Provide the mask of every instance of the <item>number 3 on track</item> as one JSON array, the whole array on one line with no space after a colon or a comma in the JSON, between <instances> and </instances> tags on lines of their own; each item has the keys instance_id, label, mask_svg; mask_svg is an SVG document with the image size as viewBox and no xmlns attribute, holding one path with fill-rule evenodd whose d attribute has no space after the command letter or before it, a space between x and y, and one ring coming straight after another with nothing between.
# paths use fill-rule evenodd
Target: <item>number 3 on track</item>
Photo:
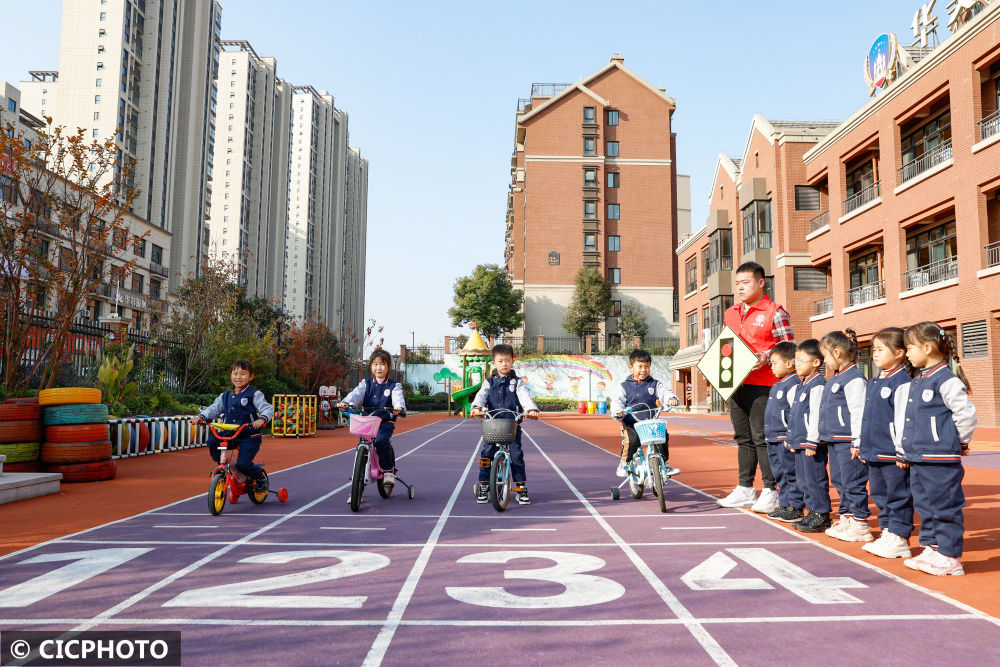
<instances>
[{"instance_id":1,"label":"number 3 on track","mask_svg":"<svg viewBox=\"0 0 1000 667\"><path fill-rule=\"evenodd\" d=\"M532 597L513 594L500 587L447 587L446 592L453 599L470 604L498 608L529 609L547 609L577 607L601 604L615 600L624 595L626 589L617 582L606 578L585 573L600 569L607 563L600 558L584 554L550 551L494 551L467 555L459 559L457 563L502 564L520 558L544 559L554 561L555 565L543 568L516 570L504 570L504 578L551 582L564 586L566 590L556 595Z\"/></svg>"}]
</instances>

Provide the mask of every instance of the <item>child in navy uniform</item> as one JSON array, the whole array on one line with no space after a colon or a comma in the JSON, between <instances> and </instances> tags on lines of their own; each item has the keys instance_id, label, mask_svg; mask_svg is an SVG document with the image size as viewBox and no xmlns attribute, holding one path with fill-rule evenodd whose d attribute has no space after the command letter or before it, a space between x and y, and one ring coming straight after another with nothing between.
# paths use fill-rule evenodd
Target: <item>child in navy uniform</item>
<instances>
[{"instance_id":1,"label":"child in navy uniform","mask_svg":"<svg viewBox=\"0 0 1000 667\"><path fill-rule=\"evenodd\" d=\"M406 408L402 385L389 378L393 357L386 351L378 347L370 356L369 367L373 377L366 378L338 404L341 408L347 403L371 409L373 414L386 417L379 428L374 444L378 456L379 466L385 471L382 482L384 487L392 487L395 483L395 457L391 442L395 418L402 414L404 417Z\"/></svg>"},{"instance_id":2,"label":"child in navy uniform","mask_svg":"<svg viewBox=\"0 0 1000 667\"><path fill-rule=\"evenodd\" d=\"M827 469L828 448L819 441L819 413L825 385L825 380L819 371L822 361L819 340L809 338L798 345L795 358L796 372L802 383L796 389L793 405L790 410L787 446L796 453L795 468L796 481L803 487L805 504L810 513L791 525L798 530L809 533L822 532L831 525L829 517L831 507Z\"/></svg>"},{"instance_id":3,"label":"child in navy uniform","mask_svg":"<svg viewBox=\"0 0 1000 667\"><path fill-rule=\"evenodd\" d=\"M896 327L888 327L875 334L872 343L872 362L881 371L868 382L859 448L851 452L867 464L870 494L880 511L878 521L881 533L875 541L862 545L865 551L884 558L908 558L912 555L907 541L913 530L913 506L909 480L909 470L896 466L897 456L892 436L895 407L895 394L899 386L910 381L912 368L905 358L904 330Z\"/></svg>"},{"instance_id":4,"label":"child in navy uniform","mask_svg":"<svg viewBox=\"0 0 1000 667\"><path fill-rule=\"evenodd\" d=\"M640 446L640 440L634 428L636 421L652 418L653 412L641 412L654 409L659 405L678 405L679 399L667 386L650 375L652 358L648 350L636 349L630 353L628 360L631 374L620 386L611 404L611 414L622 418L624 437L622 455L616 473L620 477L626 477L626 466ZM671 467L668 462L669 456L669 433L665 442L653 445L661 457L666 467L668 476L679 474L679 470ZM625 413L626 408L631 408L637 412L638 417Z\"/></svg>"},{"instance_id":5,"label":"child in navy uniform","mask_svg":"<svg viewBox=\"0 0 1000 667\"><path fill-rule=\"evenodd\" d=\"M232 365L230 378L234 388L221 394L212 404L190 421L196 425L220 419L226 424L251 424L230 443L230 448L238 446L239 452L235 467L240 473L244 474L257 491L263 491L265 486L262 468L253 462L261 446L262 438L260 430L273 420L274 411L262 392L249 386L254 378L252 362L245 360L238 360ZM219 439L209 430L207 442L211 457L218 464L220 460ZM229 502L236 502L232 495ZM248 493L254 490L247 488Z\"/></svg>"},{"instance_id":6,"label":"child in navy uniform","mask_svg":"<svg viewBox=\"0 0 1000 667\"><path fill-rule=\"evenodd\" d=\"M968 395L969 385L960 367L955 374L949 367L949 362L956 357L951 339L946 331L933 322L922 322L907 329L904 334L907 358L920 373L909 382L898 387L895 399L895 443L901 468L909 467L914 506L921 517L919 543L925 547L919 556L904 560L905 566L939 576L965 574L961 561L964 532L963 508L965 499L961 484L964 474L961 457L968 454L968 446L977 423L976 409Z\"/></svg>"},{"instance_id":7,"label":"child in navy uniform","mask_svg":"<svg viewBox=\"0 0 1000 667\"><path fill-rule=\"evenodd\" d=\"M792 341L783 341L775 345L770 354L771 368L778 381L773 385L765 408L764 431L771 468L778 486L777 507L767 514L771 518L786 522L795 522L803 517L804 500L802 490L795 481L795 453L786 447L789 427L788 419L796 388L801 383L794 371L796 346ZM767 493L767 488L761 494Z\"/></svg>"},{"instance_id":8,"label":"child in navy uniform","mask_svg":"<svg viewBox=\"0 0 1000 667\"><path fill-rule=\"evenodd\" d=\"M833 372L833 376L828 380L822 398L819 423L819 437L821 442L827 445L831 480L839 495L838 521L825 531L828 536L850 542L869 542L873 540L868 521L870 514L867 489L867 467L853 453L859 442L865 401L866 379L855 363L857 348L857 334L851 329L829 332L821 341L821 349L827 369Z\"/></svg>"},{"instance_id":9,"label":"child in navy uniform","mask_svg":"<svg viewBox=\"0 0 1000 667\"><path fill-rule=\"evenodd\" d=\"M492 348L493 372L483 384L472 403L471 416L479 416L485 410L497 410L502 409L537 417L539 411L526 386L512 369L514 358L513 347L507 344L497 344ZM514 442L509 445L511 471L516 500L520 504L531 504L526 488L526 473L521 440L523 431L518 426ZM490 469L497 445L484 442L480 455L479 485L477 489L477 503L487 503ZM515 419L511 412L500 412L493 418L506 419Z\"/></svg>"}]
</instances>

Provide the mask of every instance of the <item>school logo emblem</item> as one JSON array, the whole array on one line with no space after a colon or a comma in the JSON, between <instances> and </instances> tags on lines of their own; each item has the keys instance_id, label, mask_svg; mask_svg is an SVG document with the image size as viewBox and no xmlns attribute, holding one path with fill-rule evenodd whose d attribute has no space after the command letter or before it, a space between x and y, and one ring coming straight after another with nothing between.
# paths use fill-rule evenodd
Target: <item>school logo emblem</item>
<instances>
[{"instance_id":1,"label":"school logo emblem","mask_svg":"<svg viewBox=\"0 0 1000 667\"><path fill-rule=\"evenodd\" d=\"M514 392L516 391L516 387L514 384L510 384L508 388L510 392Z\"/></svg>"},{"instance_id":2,"label":"school logo emblem","mask_svg":"<svg viewBox=\"0 0 1000 667\"><path fill-rule=\"evenodd\" d=\"M929 402L933 399L934 393L932 389L925 389L922 393L922 398L924 402Z\"/></svg>"},{"instance_id":3,"label":"school logo emblem","mask_svg":"<svg viewBox=\"0 0 1000 667\"><path fill-rule=\"evenodd\" d=\"M649 387L647 390L650 395L652 395L656 392L655 391L653 387Z\"/></svg>"},{"instance_id":4,"label":"school logo emblem","mask_svg":"<svg viewBox=\"0 0 1000 667\"><path fill-rule=\"evenodd\" d=\"M890 397L891 393L891 389L888 387L882 387L880 391L880 395L882 399L887 399Z\"/></svg>"},{"instance_id":5,"label":"school logo emblem","mask_svg":"<svg viewBox=\"0 0 1000 667\"><path fill-rule=\"evenodd\" d=\"M839 383L834 383L831 388L831 392L833 393L837 393L838 392L840 387Z\"/></svg>"},{"instance_id":6,"label":"school logo emblem","mask_svg":"<svg viewBox=\"0 0 1000 667\"><path fill-rule=\"evenodd\" d=\"M760 327L764 326L765 320L765 315L762 313L756 316L754 321L754 325Z\"/></svg>"},{"instance_id":7,"label":"school logo emblem","mask_svg":"<svg viewBox=\"0 0 1000 667\"><path fill-rule=\"evenodd\" d=\"M780 399L783 397L783 393L785 393L781 390L780 389L777 393L776 397L779 399Z\"/></svg>"},{"instance_id":8,"label":"school logo emblem","mask_svg":"<svg viewBox=\"0 0 1000 667\"><path fill-rule=\"evenodd\" d=\"M804 402L806 400L806 396L808 396L804 393L800 396L799 400L800 402Z\"/></svg>"},{"instance_id":9,"label":"school logo emblem","mask_svg":"<svg viewBox=\"0 0 1000 667\"><path fill-rule=\"evenodd\" d=\"M383 394L385 397L389 397L391 394L391 390L389 389L385 389L383 393Z\"/></svg>"},{"instance_id":10,"label":"school logo emblem","mask_svg":"<svg viewBox=\"0 0 1000 667\"><path fill-rule=\"evenodd\" d=\"M245 397L241 399L241 403L244 407L245 406L248 404L248 399Z\"/></svg>"}]
</instances>

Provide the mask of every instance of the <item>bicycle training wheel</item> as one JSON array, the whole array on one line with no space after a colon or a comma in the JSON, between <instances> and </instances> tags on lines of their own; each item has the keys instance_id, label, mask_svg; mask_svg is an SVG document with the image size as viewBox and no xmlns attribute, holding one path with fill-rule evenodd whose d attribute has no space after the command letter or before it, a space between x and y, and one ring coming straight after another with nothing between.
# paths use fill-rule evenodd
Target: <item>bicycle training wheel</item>
<instances>
[{"instance_id":1,"label":"bicycle training wheel","mask_svg":"<svg viewBox=\"0 0 1000 667\"><path fill-rule=\"evenodd\" d=\"M649 462L652 478L653 491L657 498L661 513L666 513L667 511L664 494L663 462L661 456L655 455L650 458Z\"/></svg>"},{"instance_id":2,"label":"bicycle training wheel","mask_svg":"<svg viewBox=\"0 0 1000 667\"><path fill-rule=\"evenodd\" d=\"M638 500L642 498L644 490L644 476L640 475L641 463L634 460L628 475L629 487L633 498Z\"/></svg>"},{"instance_id":3,"label":"bicycle training wheel","mask_svg":"<svg viewBox=\"0 0 1000 667\"><path fill-rule=\"evenodd\" d=\"M368 453L366 448L358 447L356 453L353 476L351 482L350 507L353 512L358 512L359 510L365 482L366 468L368 464Z\"/></svg>"},{"instance_id":4,"label":"bicycle training wheel","mask_svg":"<svg viewBox=\"0 0 1000 667\"><path fill-rule=\"evenodd\" d=\"M227 489L226 476L224 473L216 473L211 479L208 495L208 506L210 513L214 516L220 515L225 505Z\"/></svg>"},{"instance_id":5,"label":"bicycle training wheel","mask_svg":"<svg viewBox=\"0 0 1000 667\"><path fill-rule=\"evenodd\" d=\"M264 480L262 485L258 485L255 481L253 492L249 492L248 496L251 502L258 505L263 503L267 498L269 491L269 481L266 472L262 470L261 473L263 481Z\"/></svg>"},{"instance_id":6,"label":"bicycle training wheel","mask_svg":"<svg viewBox=\"0 0 1000 667\"><path fill-rule=\"evenodd\" d=\"M496 511L501 512L505 510L509 499L510 487L509 457L507 453L503 451L498 451L493 459L490 472L489 499Z\"/></svg>"}]
</instances>

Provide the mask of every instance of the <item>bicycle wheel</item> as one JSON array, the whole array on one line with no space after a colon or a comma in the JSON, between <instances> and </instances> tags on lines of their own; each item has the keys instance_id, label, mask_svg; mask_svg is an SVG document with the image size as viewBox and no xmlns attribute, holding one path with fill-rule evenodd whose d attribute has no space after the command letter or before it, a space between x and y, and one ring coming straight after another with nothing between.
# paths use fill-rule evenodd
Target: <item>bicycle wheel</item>
<instances>
[{"instance_id":1,"label":"bicycle wheel","mask_svg":"<svg viewBox=\"0 0 1000 667\"><path fill-rule=\"evenodd\" d=\"M653 491L657 498L661 513L667 512L664 494L664 488L663 465L662 458L658 455L650 456L649 463L652 479Z\"/></svg>"},{"instance_id":2,"label":"bicycle wheel","mask_svg":"<svg viewBox=\"0 0 1000 667\"><path fill-rule=\"evenodd\" d=\"M496 511L501 512L505 510L509 499L510 489L510 482L509 459L507 452L501 450L496 453L493 459L490 472L489 499Z\"/></svg>"},{"instance_id":3,"label":"bicycle wheel","mask_svg":"<svg viewBox=\"0 0 1000 667\"><path fill-rule=\"evenodd\" d=\"M262 504L267 498L269 491L269 481L266 472L262 470L261 473L263 480L263 484L259 485L255 482L253 482L254 491L250 492L248 486L248 497L253 504Z\"/></svg>"},{"instance_id":4,"label":"bicycle wheel","mask_svg":"<svg viewBox=\"0 0 1000 667\"><path fill-rule=\"evenodd\" d=\"M227 484L226 475L220 472L213 475L210 485L208 495L208 506L210 513L214 516L220 515L225 505L226 501Z\"/></svg>"},{"instance_id":5,"label":"bicycle wheel","mask_svg":"<svg viewBox=\"0 0 1000 667\"><path fill-rule=\"evenodd\" d=\"M353 476L351 482L350 507L353 512L358 512L359 510L365 482L366 468L368 464L368 450L364 447L357 447Z\"/></svg>"},{"instance_id":6,"label":"bicycle wheel","mask_svg":"<svg viewBox=\"0 0 1000 667\"><path fill-rule=\"evenodd\" d=\"M390 496L394 487L394 486L387 487L383 484L383 480L376 480L376 484L378 491L379 495L384 499L388 499Z\"/></svg>"}]
</instances>

